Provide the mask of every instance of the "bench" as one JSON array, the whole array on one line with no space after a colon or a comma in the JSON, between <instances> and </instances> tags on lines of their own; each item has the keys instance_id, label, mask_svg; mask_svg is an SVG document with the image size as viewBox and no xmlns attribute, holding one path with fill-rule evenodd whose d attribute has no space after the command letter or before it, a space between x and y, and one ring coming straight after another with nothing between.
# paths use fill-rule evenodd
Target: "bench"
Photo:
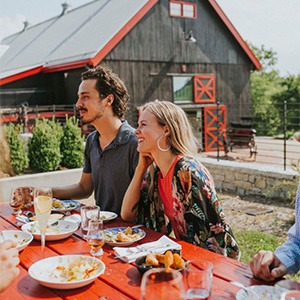
<instances>
[{"instance_id":1,"label":"bench","mask_svg":"<svg viewBox=\"0 0 300 300\"><path fill-rule=\"evenodd\" d=\"M257 147L255 144L255 138L256 130L252 128L249 124L231 123L230 122L231 127L226 131L227 135L227 136L224 140L224 147L226 155L229 151L228 148L229 146L231 153L234 147L238 146L239 147L249 147L250 151L250 159L253 155L255 161L257 153Z\"/></svg>"}]
</instances>

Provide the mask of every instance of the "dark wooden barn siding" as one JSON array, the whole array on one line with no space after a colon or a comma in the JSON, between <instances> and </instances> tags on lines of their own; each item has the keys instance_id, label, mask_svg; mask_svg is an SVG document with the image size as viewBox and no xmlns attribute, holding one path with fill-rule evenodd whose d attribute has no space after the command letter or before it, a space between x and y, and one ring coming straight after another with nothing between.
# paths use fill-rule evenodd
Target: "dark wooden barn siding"
<instances>
[{"instance_id":1,"label":"dark wooden barn siding","mask_svg":"<svg viewBox=\"0 0 300 300\"><path fill-rule=\"evenodd\" d=\"M250 89L248 77L249 69L244 65L231 65L219 64L215 65L209 64L191 64L187 65L187 73L181 73L181 64L167 63L160 63L124 61L118 61L106 60L105 63L112 68L115 72L119 74L126 84L131 95L130 108L130 113L126 115L128 119L134 126L137 120L137 107L146 102L157 99L173 101L172 82L172 73L183 74L216 74L216 89L217 99L222 104L226 104L228 108L228 120L232 121L236 121L243 117L250 116L245 109L248 105ZM200 107L198 104L194 107Z\"/></svg>"},{"instance_id":2,"label":"dark wooden barn siding","mask_svg":"<svg viewBox=\"0 0 300 300\"><path fill-rule=\"evenodd\" d=\"M187 66L187 74L214 74L216 78L216 92L217 100L227 105L229 121L238 121L242 117L248 117L251 112L244 109L250 106L250 76L251 62L235 39L207 1L197 1L197 19L187 19L170 17L168 1L161 0L137 25L105 58L105 62L124 78L132 95L132 105L137 106L144 102L158 98L173 101L172 88L172 77L168 73L186 74L180 71L182 63ZM192 30L197 42L193 43L184 40L184 31ZM160 74L154 77L153 73Z\"/></svg>"}]
</instances>

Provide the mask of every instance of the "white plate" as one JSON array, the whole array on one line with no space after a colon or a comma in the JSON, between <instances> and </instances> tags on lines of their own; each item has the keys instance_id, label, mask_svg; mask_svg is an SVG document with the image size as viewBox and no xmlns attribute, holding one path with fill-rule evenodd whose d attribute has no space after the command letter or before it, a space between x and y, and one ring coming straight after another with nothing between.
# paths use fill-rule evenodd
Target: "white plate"
<instances>
[{"instance_id":1,"label":"white plate","mask_svg":"<svg viewBox=\"0 0 300 300\"><path fill-rule=\"evenodd\" d=\"M236 299L239 300L248 300L253 299L266 300L277 299L276 296L276 292L275 287L271 286L261 285L262 286L254 285L256 286L251 286L246 288L247 291L246 291L243 289L239 290L236 296ZM251 292L253 292L255 293L252 297ZM247 292L248 290L249 292L248 294ZM279 300L279 295L278 298Z\"/></svg>"},{"instance_id":2,"label":"white plate","mask_svg":"<svg viewBox=\"0 0 300 300\"><path fill-rule=\"evenodd\" d=\"M3 230L2 232L5 240L11 240L16 243L17 243L17 248L19 252L28 246L33 239L33 235L31 233L18 230Z\"/></svg>"},{"instance_id":3,"label":"white plate","mask_svg":"<svg viewBox=\"0 0 300 300\"><path fill-rule=\"evenodd\" d=\"M97 279L105 270L105 264L100 260L96 258L90 256L78 255L66 255L62 256L56 256L43 259L35 263L29 268L28 272L31 277L37 281L42 285L50 288L59 289L73 289L82 287L87 285L91 283ZM58 266L65 267L67 271L70 267L73 261L77 261L79 267L80 265L80 272L78 273L79 277L83 277L85 274L85 270L89 269L92 265L96 266L94 271L91 272L87 278L83 279L73 279L67 282L67 278L63 277L61 269L57 269Z\"/></svg>"},{"instance_id":4,"label":"white plate","mask_svg":"<svg viewBox=\"0 0 300 300\"><path fill-rule=\"evenodd\" d=\"M104 233L106 238L106 244L110 245L111 246L120 246L118 247L128 246L144 238L146 235L145 231L139 228L133 228L133 233L137 233L139 235L136 239L126 242L122 242L112 241L120 231L122 231L126 229L126 227L115 227L113 228L108 228L104 229Z\"/></svg>"},{"instance_id":5,"label":"white plate","mask_svg":"<svg viewBox=\"0 0 300 300\"><path fill-rule=\"evenodd\" d=\"M112 220L118 217L118 215L116 213L108 211L100 211L100 218L104 221L102 222L107 222Z\"/></svg>"},{"instance_id":6,"label":"white plate","mask_svg":"<svg viewBox=\"0 0 300 300\"><path fill-rule=\"evenodd\" d=\"M54 198L53 201L57 202L61 204L61 207L52 207L52 211L59 212L64 212L71 211L75 209L80 206L81 203L77 201L73 200L59 200Z\"/></svg>"},{"instance_id":7,"label":"white plate","mask_svg":"<svg viewBox=\"0 0 300 300\"><path fill-rule=\"evenodd\" d=\"M49 220L48 225L46 232L46 241L54 241L63 239L68 237L71 235L77 230L78 226L76 223L68 221L62 220L52 221L54 220ZM23 231L31 233L35 239L40 240L41 236L37 221L35 221L23 225L22 228Z\"/></svg>"}]
</instances>

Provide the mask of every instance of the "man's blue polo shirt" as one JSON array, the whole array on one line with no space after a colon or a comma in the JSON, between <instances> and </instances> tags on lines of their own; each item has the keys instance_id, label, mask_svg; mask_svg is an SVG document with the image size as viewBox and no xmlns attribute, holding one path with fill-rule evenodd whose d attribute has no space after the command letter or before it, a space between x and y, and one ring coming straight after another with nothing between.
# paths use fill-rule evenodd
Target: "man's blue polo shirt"
<instances>
[{"instance_id":1,"label":"man's blue polo shirt","mask_svg":"<svg viewBox=\"0 0 300 300\"><path fill-rule=\"evenodd\" d=\"M137 150L137 138L134 133L134 129L129 125L127 121L124 121L121 126L117 135L113 141L102 151L99 145L99 131L93 131L87 138L85 149L85 155L83 173L92 173L92 178L94 189L94 195L97 205L99 205L102 211L111 211L120 215L121 206L124 195L130 183L137 165L139 156Z\"/></svg>"}]
</instances>

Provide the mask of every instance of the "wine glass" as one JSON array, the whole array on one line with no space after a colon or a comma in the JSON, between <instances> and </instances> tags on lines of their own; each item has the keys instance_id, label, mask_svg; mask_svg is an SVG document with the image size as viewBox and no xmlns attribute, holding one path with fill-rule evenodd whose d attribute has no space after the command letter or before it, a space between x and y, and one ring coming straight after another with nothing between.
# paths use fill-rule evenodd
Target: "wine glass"
<instances>
[{"instance_id":1,"label":"wine glass","mask_svg":"<svg viewBox=\"0 0 300 300\"><path fill-rule=\"evenodd\" d=\"M163 300L178 299L185 299L185 293L183 281L183 277L180 271L172 270L167 270L163 268L153 268L144 273L141 283L141 300L154 300L158 299Z\"/></svg>"},{"instance_id":2,"label":"wine glass","mask_svg":"<svg viewBox=\"0 0 300 300\"><path fill-rule=\"evenodd\" d=\"M89 220L89 224L87 233L85 237L89 246L90 246L91 250L90 252L92 256L100 256L104 253L102 248L105 243L105 239L103 231L103 222L101 219L97 218L98 219L93 219Z\"/></svg>"},{"instance_id":3,"label":"wine glass","mask_svg":"<svg viewBox=\"0 0 300 300\"><path fill-rule=\"evenodd\" d=\"M10 205L13 209L14 210L12 214L17 215L18 215L22 212L21 208L24 206L25 202L23 196L22 198L22 193L21 193L19 188L15 188L17 189L12 189L10 202L9 203Z\"/></svg>"},{"instance_id":4,"label":"wine glass","mask_svg":"<svg viewBox=\"0 0 300 300\"><path fill-rule=\"evenodd\" d=\"M50 188L44 187L34 188L34 208L41 234L41 240L42 252L44 251L45 243L45 239L46 229L50 214L51 214L52 204L52 189Z\"/></svg>"}]
</instances>

